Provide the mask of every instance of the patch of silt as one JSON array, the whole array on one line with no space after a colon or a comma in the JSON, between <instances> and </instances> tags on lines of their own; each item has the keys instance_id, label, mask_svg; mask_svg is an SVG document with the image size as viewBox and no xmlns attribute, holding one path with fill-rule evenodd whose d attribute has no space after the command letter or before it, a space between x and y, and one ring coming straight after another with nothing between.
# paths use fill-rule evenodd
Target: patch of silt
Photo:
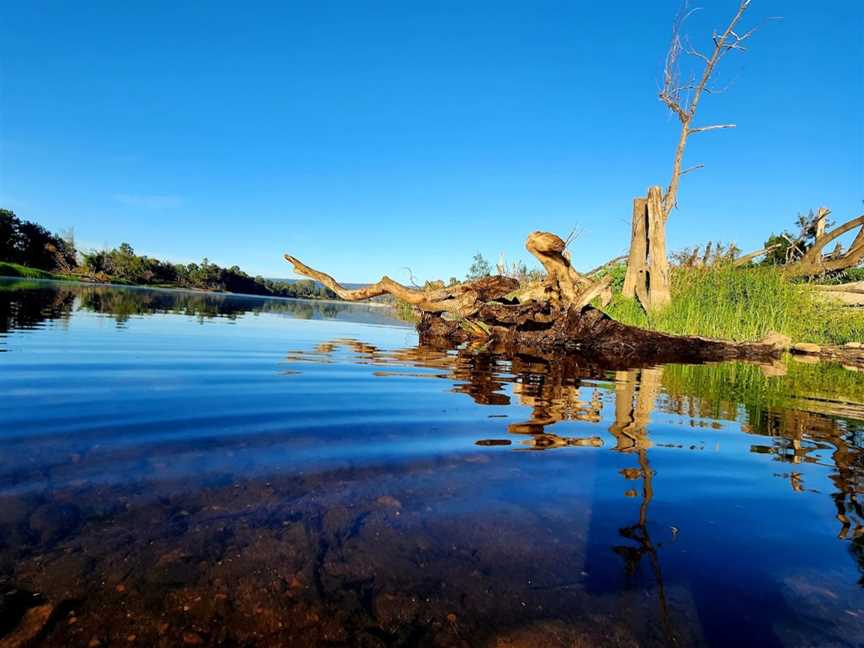
<instances>
[{"instance_id":1,"label":"patch of silt","mask_svg":"<svg viewBox=\"0 0 864 648\"><path fill-rule=\"evenodd\" d=\"M523 505L489 500L484 508L463 498L502 481L529 478L515 463L503 466L481 454L415 464L404 469L347 468L323 474L240 481L229 476L202 485L191 480L105 487L84 484L43 496L6 497L0 506L3 603L0 646L23 645L66 646L148 645L303 646L629 646L667 643L671 618L676 638L686 644L698 641L686 599L668 591L670 618L660 619L657 598L649 587L632 596L592 595L586 587L586 545L591 515L586 503L560 500Z\"/></svg>"}]
</instances>

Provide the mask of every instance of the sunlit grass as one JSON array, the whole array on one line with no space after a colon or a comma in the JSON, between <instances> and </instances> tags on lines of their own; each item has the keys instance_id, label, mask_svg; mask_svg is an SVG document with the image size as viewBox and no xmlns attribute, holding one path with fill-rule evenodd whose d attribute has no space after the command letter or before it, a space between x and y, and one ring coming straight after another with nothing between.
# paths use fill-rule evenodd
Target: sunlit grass
<instances>
[{"instance_id":1,"label":"sunlit grass","mask_svg":"<svg viewBox=\"0 0 864 648\"><path fill-rule=\"evenodd\" d=\"M705 336L743 341L758 339L773 331L790 336L794 341L836 344L864 340L864 314L857 310L827 302L817 297L803 284L788 281L776 268L735 268L729 265L707 268L674 269L672 276L672 304L658 313L647 315L635 300L623 298L618 292L605 311L614 318L624 323L670 333Z\"/></svg>"},{"instance_id":2,"label":"sunlit grass","mask_svg":"<svg viewBox=\"0 0 864 648\"><path fill-rule=\"evenodd\" d=\"M0 261L0 276L5 277L13 277L35 279L53 279L64 278L53 273L13 263Z\"/></svg>"}]
</instances>

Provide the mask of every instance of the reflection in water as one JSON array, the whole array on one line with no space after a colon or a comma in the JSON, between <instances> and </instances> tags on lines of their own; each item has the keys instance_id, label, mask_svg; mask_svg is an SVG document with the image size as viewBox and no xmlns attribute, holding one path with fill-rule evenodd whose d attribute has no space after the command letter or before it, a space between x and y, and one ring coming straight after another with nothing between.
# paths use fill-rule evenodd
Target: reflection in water
<instances>
[{"instance_id":1,"label":"reflection in water","mask_svg":"<svg viewBox=\"0 0 864 648\"><path fill-rule=\"evenodd\" d=\"M603 438L560 436L548 428L565 421L601 422L604 402L602 391L614 390L614 421L607 431L615 440L614 451L633 454L637 465L619 471L626 480L642 482L639 490L629 488L626 495L641 498L638 521L621 529L620 534L636 546L615 546L613 550L624 558L626 574L634 575L642 558L648 555L658 586L662 615L670 641L673 636L668 620L660 561L648 529L648 511L653 495L654 475L647 453L652 446L647 430L653 410L690 417L689 425L705 425L701 418L709 415L734 422L738 417L740 404L735 401L735 388L745 381L749 394L743 405L748 423L744 431L765 437L769 443L752 443L751 452L771 454L778 461L794 464L805 462L831 466L840 541L846 539L864 577L864 512L860 499L864 493L864 401L837 400L836 388L843 383L849 396L864 396L864 380L857 374L835 366L792 365L790 380L767 387L766 368L740 363L700 366L675 366L663 367L616 371L608 382L609 373L576 357L515 356L506 358L471 349L449 351L420 347L386 351L356 340L344 339L322 343L312 352L290 352L288 362L330 362L329 356L343 348L352 351L355 362L391 368L374 375L428 377L454 381L453 391L469 395L478 405L510 404L507 385L520 404L532 409L529 421L508 424L507 432L530 436L521 444L537 451L574 446L602 447ZM805 489L801 472L791 471L781 475L797 493ZM479 439L479 446L509 445L508 439ZM436 370L430 373L395 372L397 366ZM731 388L727 395L719 392L724 385Z\"/></svg>"},{"instance_id":2,"label":"reflection in water","mask_svg":"<svg viewBox=\"0 0 864 648\"><path fill-rule=\"evenodd\" d=\"M31 329L55 320L67 320L74 311L81 310L111 316L121 328L131 317L158 314L180 314L195 317L200 322L215 318L234 320L245 315L270 314L285 314L297 319L333 319L349 313L354 320L393 324L386 307L311 300L262 298L253 296L177 290L50 282L30 280L7 279L0 277L0 293L8 297L0 299L0 334L15 329Z\"/></svg>"},{"instance_id":3,"label":"reflection in water","mask_svg":"<svg viewBox=\"0 0 864 648\"><path fill-rule=\"evenodd\" d=\"M30 628L36 645L482 646L791 645L856 645L864 628L864 482L864 376L825 364L669 366L610 371L578 356L495 355L479 349L445 350L410 345L408 330L341 322L341 317L380 324L382 309L192 293L37 284L38 288L0 283L0 349L9 348L0 363L0 557L0 645L15 645ZM249 326L255 317L275 326Z\"/></svg>"},{"instance_id":4,"label":"reflection in water","mask_svg":"<svg viewBox=\"0 0 864 648\"><path fill-rule=\"evenodd\" d=\"M12 330L29 330L37 327L44 322L60 319L67 319L72 309L74 298L74 292L59 290L51 290L25 289L33 286L35 282L8 282L0 279L0 291L16 290L14 299L6 298L0 298L0 335Z\"/></svg>"}]
</instances>

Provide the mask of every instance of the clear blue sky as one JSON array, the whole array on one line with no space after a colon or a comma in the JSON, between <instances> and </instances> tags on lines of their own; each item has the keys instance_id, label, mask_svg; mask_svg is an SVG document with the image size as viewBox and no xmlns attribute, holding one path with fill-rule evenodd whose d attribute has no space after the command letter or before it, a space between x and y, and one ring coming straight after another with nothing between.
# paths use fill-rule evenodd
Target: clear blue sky
<instances>
[{"instance_id":1,"label":"clear blue sky","mask_svg":"<svg viewBox=\"0 0 864 648\"><path fill-rule=\"evenodd\" d=\"M79 241L92 247L130 242L139 252L179 261L209 259L269 276L291 276L280 255L286 251L347 281L372 281L384 273L405 281L407 264L420 279L463 275L474 252L528 259L522 248L526 234L540 228L565 235L577 225L582 237L572 245L575 265L586 268L626 251L632 197L668 179L678 124L655 98L677 0L620 3L534 0L418 2L297 0L284 2L6 2L0 22L0 204L53 229L74 226ZM704 97L701 123L734 122L739 128L692 137L687 162L707 165L684 179L679 208L669 220L671 249L715 239L734 240L741 248L756 248L770 232L789 225L797 213L825 203L839 220L864 213L864 10L860 1L753 0L746 25L782 15L755 34L749 52L724 59L718 81L732 84L724 94ZM738 0L706 0L687 26L694 44L708 47L711 28L725 25Z\"/></svg>"}]
</instances>

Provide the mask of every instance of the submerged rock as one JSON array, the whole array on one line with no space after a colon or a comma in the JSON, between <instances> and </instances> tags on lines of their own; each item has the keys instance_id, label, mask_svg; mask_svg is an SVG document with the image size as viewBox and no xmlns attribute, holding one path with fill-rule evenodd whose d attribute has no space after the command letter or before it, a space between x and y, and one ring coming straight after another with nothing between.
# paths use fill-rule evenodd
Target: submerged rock
<instances>
[{"instance_id":1,"label":"submerged rock","mask_svg":"<svg viewBox=\"0 0 864 648\"><path fill-rule=\"evenodd\" d=\"M29 609L25 612L23 617L17 627L11 633L0 639L0 648L22 648L27 645L32 641L41 633L48 623L54 610L54 606L47 603Z\"/></svg>"}]
</instances>

